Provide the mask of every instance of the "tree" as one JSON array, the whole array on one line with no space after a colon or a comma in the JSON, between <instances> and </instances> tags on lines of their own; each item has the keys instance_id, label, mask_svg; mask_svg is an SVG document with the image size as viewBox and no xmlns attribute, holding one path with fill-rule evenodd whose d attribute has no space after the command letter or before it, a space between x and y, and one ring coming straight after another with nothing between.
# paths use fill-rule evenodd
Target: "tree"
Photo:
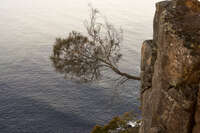
<instances>
[{"instance_id":1,"label":"tree","mask_svg":"<svg viewBox=\"0 0 200 133\"><path fill-rule=\"evenodd\" d=\"M117 64L123 55L120 52L120 45L123 39L123 33L121 29L117 30L112 24L108 23L105 19L103 21L99 19L100 12L96 9L91 8L90 21L86 21L85 24L87 30L88 36L86 36L76 31L72 31L67 38L61 39L63 38L57 38L53 47L53 53L50 58L56 70L61 73L64 73L66 77L71 77L69 78L80 80L85 82L99 79L102 75L102 70L106 69L110 69L119 75L126 79L140 80L140 77L128 74L123 72L118 69Z\"/></svg>"}]
</instances>

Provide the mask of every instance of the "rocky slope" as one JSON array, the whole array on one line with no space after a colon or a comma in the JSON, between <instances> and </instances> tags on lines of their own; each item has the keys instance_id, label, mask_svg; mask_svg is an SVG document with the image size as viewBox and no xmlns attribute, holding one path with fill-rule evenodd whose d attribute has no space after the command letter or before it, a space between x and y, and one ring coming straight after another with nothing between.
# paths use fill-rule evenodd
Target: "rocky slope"
<instances>
[{"instance_id":1,"label":"rocky slope","mask_svg":"<svg viewBox=\"0 0 200 133\"><path fill-rule=\"evenodd\" d=\"M156 4L156 11L154 21L154 31L153 40L144 41L142 48L141 75L142 83L141 95L142 105L142 124L140 129L140 133L200 133L200 84L200 5L197 0L174 0L170 1L164 1Z\"/></svg>"}]
</instances>

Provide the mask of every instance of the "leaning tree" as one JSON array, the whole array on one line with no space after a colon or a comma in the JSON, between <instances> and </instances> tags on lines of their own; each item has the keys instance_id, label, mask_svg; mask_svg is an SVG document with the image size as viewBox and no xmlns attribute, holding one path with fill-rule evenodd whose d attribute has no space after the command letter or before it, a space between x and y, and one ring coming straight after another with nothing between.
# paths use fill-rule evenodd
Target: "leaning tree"
<instances>
[{"instance_id":1,"label":"leaning tree","mask_svg":"<svg viewBox=\"0 0 200 133\"><path fill-rule=\"evenodd\" d=\"M111 70L125 79L124 81L127 79L140 80L140 76L134 76L120 70L117 65L122 56L120 52L120 45L122 42L123 33L121 29L116 29L113 25L109 23L104 19L103 21L99 19L100 15L99 10L91 8L91 13L89 21L85 21L85 26L87 30L87 35L84 35L78 32L73 31L65 38L57 38L53 47L53 53L50 58L56 70L61 73L64 73L66 77L83 81L88 81L95 80L99 79L102 75L102 70L107 69L111 69Z\"/></svg>"}]
</instances>

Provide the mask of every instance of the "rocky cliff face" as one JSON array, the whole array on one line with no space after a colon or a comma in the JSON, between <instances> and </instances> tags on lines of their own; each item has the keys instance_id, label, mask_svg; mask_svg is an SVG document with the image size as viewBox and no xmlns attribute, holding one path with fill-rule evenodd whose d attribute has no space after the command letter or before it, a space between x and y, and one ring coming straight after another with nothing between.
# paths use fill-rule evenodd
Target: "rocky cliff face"
<instances>
[{"instance_id":1,"label":"rocky cliff face","mask_svg":"<svg viewBox=\"0 0 200 133\"><path fill-rule=\"evenodd\" d=\"M174 0L161 2L156 4L156 11L154 21L154 31L153 40L144 41L142 48L141 75L142 85L141 93L142 105L142 116L143 118L140 133L200 133L200 6L199 2L195 0Z\"/></svg>"}]
</instances>

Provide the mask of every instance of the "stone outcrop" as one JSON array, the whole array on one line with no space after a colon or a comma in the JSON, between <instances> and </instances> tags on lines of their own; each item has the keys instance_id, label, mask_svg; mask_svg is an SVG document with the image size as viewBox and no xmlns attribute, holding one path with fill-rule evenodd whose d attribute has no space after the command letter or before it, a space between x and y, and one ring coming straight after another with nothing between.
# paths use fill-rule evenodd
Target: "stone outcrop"
<instances>
[{"instance_id":1,"label":"stone outcrop","mask_svg":"<svg viewBox=\"0 0 200 133\"><path fill-rule=\"evenodd\" d=\"M173 0L171 1L164 1L156 4L156 11L154 21L154 31L153 40L144 41L142 48L141 69L141 82L142 86L141 93L142 124L140 129L140 133L200 133L200 61L200 3L196 0Z\"/></svg>"}]
</instances>

